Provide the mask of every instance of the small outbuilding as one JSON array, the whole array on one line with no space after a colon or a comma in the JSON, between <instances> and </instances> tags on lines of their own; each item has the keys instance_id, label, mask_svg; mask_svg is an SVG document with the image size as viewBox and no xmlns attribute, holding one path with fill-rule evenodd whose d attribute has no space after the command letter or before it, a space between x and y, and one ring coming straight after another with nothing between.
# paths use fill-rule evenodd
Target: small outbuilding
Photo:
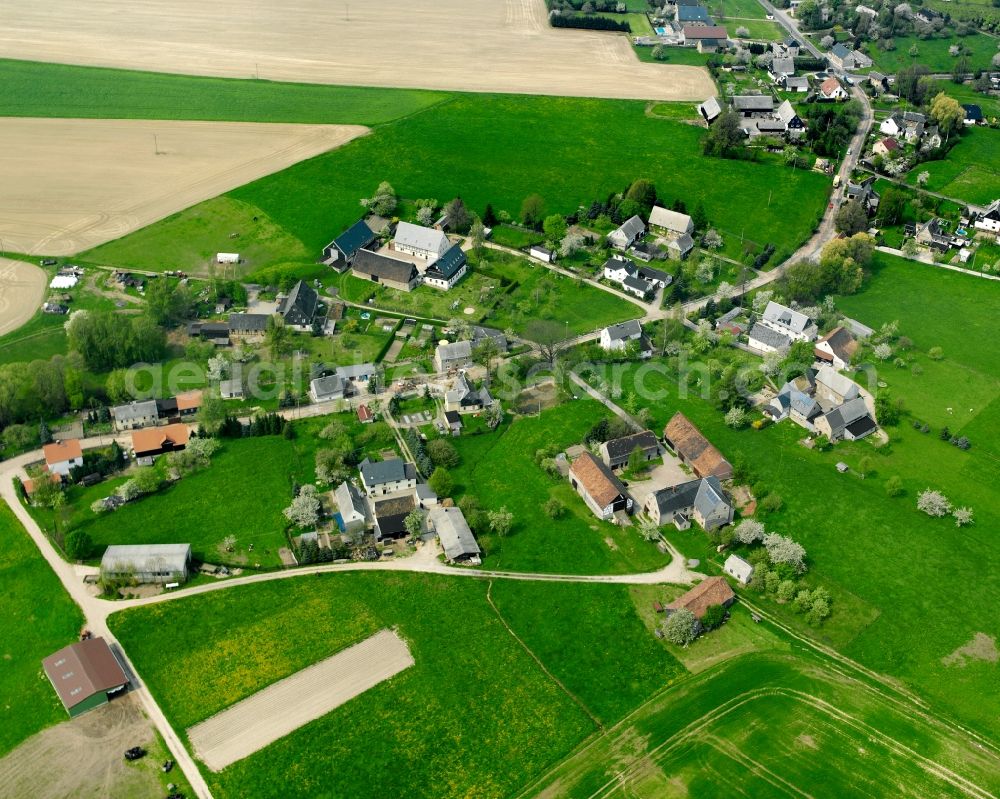
<instances>
[{"instance_id":1,"label":"small outbuilding","mask_svg":"<svg viewBox=\"0 0 1000 799\"><path fill-rule=\"evenodd\" d=\"M105 640L99 636L74 643L45 658L42 662L45 673L70 716L75 717L91 709L107 703L113 695L123 692L129 681L121 664Z\"/></svg>"},{"instance_id":2,"label":"small outbuilding","mask_svg":"<svg viewBox=\"0 0 1000 799\"><path fill-rule=\"evenodd\" d=\"M723 568L726 573L733 577L743 585L747 585L752 581L754 570L753 565L737 555L731 554L726 560Z\"/></svg>"}]
</instances>

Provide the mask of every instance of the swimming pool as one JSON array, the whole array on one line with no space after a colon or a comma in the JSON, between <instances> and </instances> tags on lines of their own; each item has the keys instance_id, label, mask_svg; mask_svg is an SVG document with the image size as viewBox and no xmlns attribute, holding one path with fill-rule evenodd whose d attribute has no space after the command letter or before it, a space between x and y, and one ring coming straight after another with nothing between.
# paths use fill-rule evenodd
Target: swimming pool
<instances>
[{"instance_id":1,"label":"swimming pool","mask_svg":"<svg viewBox=\"0 0 1000 799\"><path fill-rule=\"evenodd\" d=\"M666 35L667 31L666 28L662 27L657 27L656 29L655 27L655 32L659 35Z\"/></svg>"}]
</instances>

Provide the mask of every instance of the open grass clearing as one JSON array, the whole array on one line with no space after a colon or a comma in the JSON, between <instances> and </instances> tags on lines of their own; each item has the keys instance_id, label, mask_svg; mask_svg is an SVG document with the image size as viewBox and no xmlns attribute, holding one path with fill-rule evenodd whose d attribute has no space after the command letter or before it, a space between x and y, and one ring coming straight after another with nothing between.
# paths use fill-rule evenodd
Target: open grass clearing
<instances>
[{"instance_id":1,"label":"open grass clearing","mask_svg":"<svg viewBox=\"0 0 1000 799\"><path fill-rule=\"evenodd\" d=\"M986 206L1000 195L1000 165L996 156L1000 149L1000 131L984 128L974 127L964 131L961 139L947 154L943 160L924 162L916 165L907 176L907 181L912 185L916 185L918 176L925 171L929 173L926 189L980 206Z\"/></svg>"},{"instance_id":2,"label":"open grass clearing","mask_svg":"<svg viewBox=\"0 0 1000 799\"><path fill-rule=\"evenodd\" d=\"M903 68L916 64L925 66L933 73L951 73L955 66L957 58L949 54L949 48L955 44L963 45L968 51L969 70L989 69L991 59L997 50L994 38L978 32L964 37L956 36L923 40L913 35L892 38L896 48L890 51L883 51L873 44L868 51L874 62L874 68L888 74L894 74ZM915 44L918 54L914 57L908 52Z\"/></svg>"},{"instance_id":3,"label":"open grass clearing","mask_svg":"<svg viewBox=\"0 0 1000 799\"><path fill-rule=\"evenodd\" d=\"M717 23L731 26L737 24L735 17L741 21L745 19L757 19L764 20L766 13L763 6L756 0L710 0L706 4L710 14Z\"/></svg>"},{"instance_id":4,"label":"open grass clearing","mask_svg":"<svg viewBox=\"0 0 1000 799\"><path fill-rule=\"evenodd\" d=\"M0 235L6 246L22 252L69 255L123 235L208 198L335 147L367 132L362 126L278 125L173 121L49 119L8 118L0 130L0 146L10 156L0 191ZM218 250L227 251L233 246L228 231L218 230Z\"/></svg>"},{"instance_id":5,"label":"open grass clearing","mask_svg":"<svg viewBox=\"0 0 1000 799\"><path fill-rule=\"evenodd\" d=\"M526 92L559 95L693 100L711 94L711 79L704 69L675 69L668 80L658 80L649 67L632 59L628 38L601 32L550 28L543 0L522 3L490 0L416 0L401 19L399 5L388 0L373 0L347 9L317 0L302 0L291 14L262 0L247 3L225 0L208 7L194 0L180 0L168 8L155 5L137 5L116 0L97 14L81 16L72 0L54 0L43 7L28 6L10 9L0 44L0 56L85 65L229 77L377 87L392 86L435 90ZM226 36L217 35L224 20ZM148 32L157 31L155 47Z\"/></svg>"}]
</instances>

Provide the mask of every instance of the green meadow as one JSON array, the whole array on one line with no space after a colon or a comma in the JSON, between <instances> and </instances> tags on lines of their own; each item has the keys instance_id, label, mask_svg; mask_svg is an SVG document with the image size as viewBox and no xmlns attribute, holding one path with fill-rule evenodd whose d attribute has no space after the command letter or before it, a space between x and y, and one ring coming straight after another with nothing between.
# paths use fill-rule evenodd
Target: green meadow
<instances>
[{"instance_id":1,"label":"green meadow","mask_svg":"<svg viewBox=\"0 0 1000 799\"><path fill-rule=\"evenodd\" d=\"M976 127L964 131L959 142L949 151L943 160L924 162L915 166L906 177L910 185L916 185L918 176L926 170L930 175L924 188L980 206L986 206L1000 195L1000 164L996 155L1000 150L1000 131Z\"/></svg>"}]
</instances>

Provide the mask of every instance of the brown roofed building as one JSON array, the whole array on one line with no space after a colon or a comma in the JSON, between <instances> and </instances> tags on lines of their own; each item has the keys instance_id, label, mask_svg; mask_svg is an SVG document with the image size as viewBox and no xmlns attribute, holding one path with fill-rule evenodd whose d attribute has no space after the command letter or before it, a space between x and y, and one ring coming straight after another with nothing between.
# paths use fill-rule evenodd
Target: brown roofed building
<instances>
[{"instance_id":1,"label":"brown roofed building","mask_svg":"<svg viewBox=\"0 0 1000 799\"><path fill-rule=\"evenodd\" d=\"M70 716L74 717L88 710L108 702L112 695L124 689L129 681L121 665L105 640L98 637L78 642L65 647L42 661L43 668Z\"/></svg>"},{"instance_id":2,"label":"brown roofed building","mask_svg":"<svg viewBox=\"0 0 1000 799\"><path fill-rule=\"evenodd\" d=\"M732 465L724 458L719 450L707 440L693 424L681 413L677 411L664 430L664 442L683 462L691 467L697 476L704 478L714 476L721 480L731 479L733 472Z\"/></svg>"},{"instance_id":3,"label":"brown roofed building","mask_svg":"<svg viewBox=\"0 0 1000 799\"><path fill-rule=\"evenodd\" d=\"M570 465L569 476L571 484L598 518L609 519L618 511L631 511L632 500L622 483L607 466L588 452L585 452Z\"/></svg>"},{"instance_id":4,"label":"brown roofed building","mask_svg":"<svg viewBox=\"0 0 1000 799\"><path fill-rule=\"evenodd\" d=\"M735 601L736 597L725 578L718 576L714 576L706 579L666 606L667 614L683 609L690 610L699 621L710 606L717 605L728 607Z\"/></svg>"},{"instance_id":5,"label":"brown roofed building","mask_svg":"<svg viewBox=\"0 0 1000 799\"><path fill-rule=\"evenodd\" d=\"M50 443L43 446L43 450L46 466L51 473L63 476L69 475L71 469L83 464L83 452L79 439L66 439L68 440Z\"/></svg>"},{"instance_id":6,"label":"brown roofed building","mask_svg":"<svg viewBox=\"0 0 1000 799\"><path fill-rule=\"evenodd\" d=\"M203 392L200 390L194 390L182 393L176 395L177 410L181 415L185 415L196 412L201 406L203 398Z\"/></svg>"},{"instance_id":7,"label":"brown roofed building","mask_svg":"<svg viewBox=\"0 0 1000 799\"><path fill-rule=\"evenodd\" d=\"M186 424L178 423L162 427L146 428L132 431L132 446L137 460L147 460L150 464L153 458L161 454L183 450L187 444L190 436L190 432Z\"/></svg>"},{"instance_id":8,"label":"brown roofed building","mask_svg":"<svg viewBox=\"0 0 1000 799\"><path fill-rule=\"evenodd\" d=\"M817 341L813 352L817 358L831 364L838 370L846 369L858 348L858 343L854 336L844 327L838 326Z\"/></svg>"}]
</instances>

